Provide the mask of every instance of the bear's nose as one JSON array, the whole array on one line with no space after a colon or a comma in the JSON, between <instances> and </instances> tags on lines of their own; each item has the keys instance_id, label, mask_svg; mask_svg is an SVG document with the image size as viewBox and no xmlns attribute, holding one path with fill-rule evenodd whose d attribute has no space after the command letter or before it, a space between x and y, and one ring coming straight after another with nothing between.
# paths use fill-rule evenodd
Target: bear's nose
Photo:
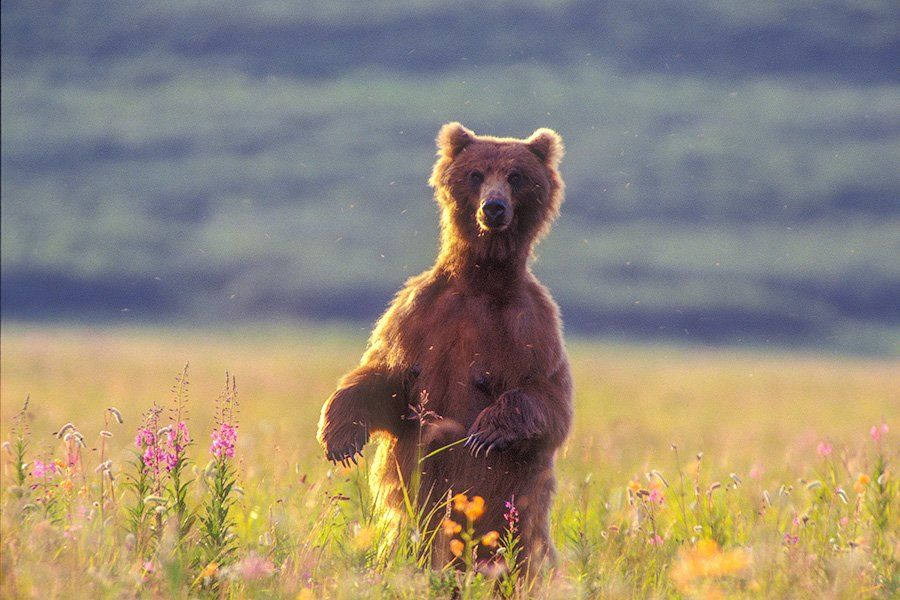
<instances>
[{"instance_id":1,"label":"bear's nose","mask_svg":"<svg viewBox=\"0 0 900 600\"><path fill-rule=\"evenodd\" d=\"M495 223L501 220L506 210L505 202L495 198L491 198L484 202L482 209L485 216L490 223Z\"/></svg>"}]
</instances>

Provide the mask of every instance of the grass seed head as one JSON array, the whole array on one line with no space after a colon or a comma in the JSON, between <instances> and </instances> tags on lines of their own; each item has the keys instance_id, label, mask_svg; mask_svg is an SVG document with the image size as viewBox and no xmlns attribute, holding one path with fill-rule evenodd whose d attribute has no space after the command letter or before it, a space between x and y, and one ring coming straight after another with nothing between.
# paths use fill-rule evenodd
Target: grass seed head
<instances>
[{"instance_id":1,"label":"grass seed head","mask_svg":"<svg viewBox=\"0 0 900 600\"><path fill-rule=\"evenodd\" d=\"M120 425L124 423L123 417L121 413L116 407L110 407L106 410L111 413L115 419Z\"/></svg>"},{"instance_id":2,"label":"grass seed head","mask_svg":"<svg viewBox=\"0 0 900 600\"><path fill-rule=\"evenodd\" d=\"M59 429L55 434L58 439L65 439L64 436L69 432L75 430L74 423L68 422Z\"/></svg>"}]
</instances>

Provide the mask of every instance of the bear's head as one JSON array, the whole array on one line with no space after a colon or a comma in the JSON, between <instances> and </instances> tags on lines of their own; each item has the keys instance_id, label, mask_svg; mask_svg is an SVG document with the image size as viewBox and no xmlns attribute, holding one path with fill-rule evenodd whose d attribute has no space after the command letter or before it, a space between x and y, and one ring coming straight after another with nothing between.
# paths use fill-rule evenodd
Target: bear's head
<instances>
[{"instance_id":1,"label":"bear's head","mask_svg":"<svg viewBox=\"0 0 900 600\"><path fill-rule=\"evenodd\" d=\"M441 208L442 254L446 255L464 255L479 265L501 265L511 262L524 263L532 247L547 231L558 214L563 198L564 185L557 168L565 150L560 135L549 129L539 129L526 139L502 138L477 135L457 122L442 126L437 138L438 156L429 183L435 189L436 199Z\"/></svg>"}]
</instances>

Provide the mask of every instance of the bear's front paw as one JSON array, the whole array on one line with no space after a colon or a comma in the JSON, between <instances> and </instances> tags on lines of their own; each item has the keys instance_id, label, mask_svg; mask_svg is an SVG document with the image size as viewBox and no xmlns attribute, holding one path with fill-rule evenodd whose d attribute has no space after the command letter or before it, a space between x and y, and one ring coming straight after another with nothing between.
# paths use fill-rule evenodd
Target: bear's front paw
<instances>
[{"instance_id":1,"label":"bear's front paw","mask_svg":"<svg viewBox=\"0 0 900 600\"><path fill-rule=\"evenodd\" d=\"M505 450L515 441L515 437L510 433L508 429L500 425L498 415L494 413L494 407L488 407L480 414L471 428L467 439L464 445L469 448L472 454L477 457L483 450L486 458L492 452L497 452Z\"/></svg>"},{"instance_id":2,"label":"bear's front paw","mask_svg":"<svg viewBox=\"0 0 900 600\"><path fill-rule=\"evenodd\" d=\"M362 449L369 439L369 431L365 422L350 422L334 427L326 427L319 437L325 449L326 458L334 463L341 463L347 466L350 461L357 463L356 454L362 455Z\"/></svg>"}]
</instances>

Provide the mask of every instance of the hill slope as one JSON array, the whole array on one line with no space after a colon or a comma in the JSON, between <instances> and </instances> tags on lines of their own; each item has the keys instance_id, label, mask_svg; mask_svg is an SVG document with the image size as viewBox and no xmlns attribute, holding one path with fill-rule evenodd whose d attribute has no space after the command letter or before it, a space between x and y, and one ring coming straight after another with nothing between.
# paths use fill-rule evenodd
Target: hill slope
<instances>
[{"instance_id":1,"label":"hill slope","mask_svg":"<svg viewBox=\"0 0 900 600\"><path fill-rule=\"evenodd\" d=\"M152 2L130 7L88 2L51 11L34 3L6 2L2 8L2 304L4 316L123 318L217 317L282 315L372 319L405 277L429 265L435 253L436 215L425 182L433 154L432 138L441 123L455 118L482 132L525 135L538 126L553 126L566 138L568 199L559 225L542 247L535 268L561 301L569 327L591 332L735 342L750 340L888 350L900 321L900 210L900 143L900 90L895 71L900 13L894 4L834 2L752 7L737 2L667 3L665 10L646 2L509 2L485 10L480 3L399 2L382 0L351 12L318 2L297 11L292 3L204 4L195 9Z\"/></svg>"}]
</instances>

